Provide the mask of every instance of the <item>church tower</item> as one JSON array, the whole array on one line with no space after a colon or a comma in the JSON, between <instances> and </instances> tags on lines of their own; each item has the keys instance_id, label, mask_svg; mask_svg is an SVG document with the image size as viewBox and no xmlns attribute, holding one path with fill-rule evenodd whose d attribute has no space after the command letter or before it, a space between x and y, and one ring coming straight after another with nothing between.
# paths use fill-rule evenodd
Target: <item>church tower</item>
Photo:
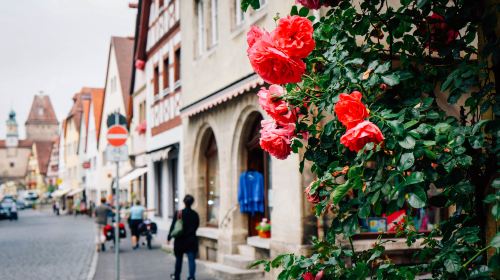
<instances>
[{"instance_id":1,"label":"church tower","mask_svg":"<svg viewBox=\"0 0 500 280\"><path fill-rule=\"evenodd\" d=\"M10 111L8 120L6 122L6 138L5 142L7 148L14 148L18 146L19 140L18 127L16 119L16 113L12 110Z\"/></svg>"},{"instance_id":2,"label":"church tower","mask_svg":"<svg viewBox=\"0 0 500 280\"><path fill-rule=\"evenodd\" d=\"M28 118L25 124L26 128L26 135L28 140L37 141L51 141L58 136L59 124L55 113L49 97L48 95L40 94L35 95Z\"/></svg>"}]
</instances>

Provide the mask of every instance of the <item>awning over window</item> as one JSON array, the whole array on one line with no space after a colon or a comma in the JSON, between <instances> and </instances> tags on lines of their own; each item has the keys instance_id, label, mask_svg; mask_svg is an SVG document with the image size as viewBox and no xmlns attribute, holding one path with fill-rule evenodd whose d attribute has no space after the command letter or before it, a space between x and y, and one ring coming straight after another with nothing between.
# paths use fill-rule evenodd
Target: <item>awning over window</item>
<instances>
[{"instance_id":1,"label":"awning over window","mask_svg":"<svg viewBox=\"0 0 500 280\"><path fill-rule=\"evenodd\" d=\"M71 189L67 188L69 189L59 189L53 192L52 192L51 196L54 198L58 198L63 196L67 194L67 193L71 191Z\"/></svg>"},{"instance_id":2,"label":"awning over window","mask_svg":"<svg viewBox=\"0 0 500 280\"><path fill-rule=\"evenodd\" d=\"M73 196L82 192L83 192L84 189L82 188L75 188L77 189L73 189L66 195L69 196Z\"/></svg>"},{"instance_id":3,"label":"awning over window","mask_svg":"<svg viewBox=\"0 0 500 280\"><path fill-rule=\"evenodd\" d=\"M131 181L141 176L146 173L148 168L146 167L140 167L142 168L137 168L131 171L127 174L121 177L119 181L121 189L124 184L128 184Z\"/></svg>"}]
</instances>

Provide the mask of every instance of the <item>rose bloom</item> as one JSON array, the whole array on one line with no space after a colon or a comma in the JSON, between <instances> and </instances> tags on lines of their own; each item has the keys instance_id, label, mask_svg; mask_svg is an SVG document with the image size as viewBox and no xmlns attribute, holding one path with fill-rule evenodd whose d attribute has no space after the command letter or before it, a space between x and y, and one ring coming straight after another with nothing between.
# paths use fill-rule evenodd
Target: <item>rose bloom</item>
<instances>
[{"instance_id":1,"label":"rose bloom","mask_svg":"<svg viewBox=\"0 0 500 280\"><path fill-rule=\"evenodd\" d=\"M437 13L432 13L430 16L426 17L426 21L427 25L423 25L419 27L417 31L420 35L424 37L429 36L429 40L425 45L432 50L436 50L440 46L446 46L452 43L459 36L459 32L447 24L444 17Z\"/></svg>"},{"instance_id":2,"label":"rose bloom","mask_svg":"<svg viewBox=\"0 0 500 280\"><path fill-rule=\"evenodd\" d=\"M291 57L296 58L305 58L311 53L315 46L315 42L313 38L313 30L312 22L307 18L295 15L296 16L289 16L279 19L277 28L272 32L271 36L275 45Z\"/></svg>"},{"instance_id":3,"label":"rose bloom","mask_svg":"<svg viewBox=\"0 0 500 280\"><path fill-rule=\"evenodd\" d=\"M332 6L337 5L339 0L296 0L296 2L301 4L303 6L310 9L318 9L322 6Z\"/></svg>"},{"instance_id":4,"label":"rose bloom","mask_svg":"<svg viewBox=\"0 0 500 280\"><path fill-rule=\"evenodd\" d=\"M365 106L361 101L362 95L359 91L353 91L350 95L342 92L339 96L339 101L335 105L334 111L337 116L338 120L349 129L355 126L369 116L369 112Z\"/></svg>"},{"instance_id":5,"label":"rose bloom","mask_svg":"<svg viewBox=\"0 0 500 280\"><path fill-rule=\"evenodd\" d=\"M321 200L320 196L319 195L319 187L316 192L317 193L311 194L310 192L313 185L316 181L314 181L307 187L306 187L305 191L306 199L312 204L316 204L320 202Z\"/></svg>"},{"instance_id":6,"label":"rose bloom","mask_svg":"<svg viewBox=\"0 0 500 280\"><path fill-rule=\"evenodd\" d=\"M277 84L296 83L300 82L305 71L306 65L300 58L292 58L280 49L275 47L269 36L264 35L260 37L260 39L254 42L252 46L247 51L250 62L255 72L266 82L272 84Z\"/></svg>"},{"instance_id":7,"label":"rose bloom","mask_svg":"<svg viewBox=\"0 0 500 280\"><path fill-rule=\"evenodd\" d=\"M278 127L276 123L272 120L263 120L261 123L261 128L260 132L261 136L259 141L262 149L266 151L270 154L279 159L286 159L291 152L290 141L294 134L295 128L295 124L290 123L285 126Z\"/></svg>"},{"instance_id":8,"label":"rose bloom","mask_svg":"<svg viewBox=\"0 0 500 280\"><path fill-rule=\"evenodd\" d=\"M360 150L368 143L372 142L376 144L380 143L384 140L384 136L380 130L376 125L369 121L363 121L352 128L347 130L345 134L341 137L340 142L350 150L356 152Z\"/></svg>"},{"instance_id":9,"label":"rose bloom","mask_svg":"<svg viewBox=\"0 0 500 280\"><path fill-rule=\"evenodd\" d=\"M295 123L297 118L295 112L289 108L289 104L285 101L280 98L284 95L284 88L278 85L272 85L267 89L263 88L258 92L259 99L259 103L264 110L278 123L282 124Z\"/></svg>"},{"instance_id":10,"label":"rose bloom","mask_svg":"<svg viewBox=\"0 0 500 280\"><path fill-rule=\"evenodd\" d=\"M305 280L321 280L324 274L323 269L316 274L316 276L311 272L307 272L302 275L302 278Z\"/></svg>"},{"instance_id":11,"label":"rose bloom","mask_svg":"<svg viewBox=\"0 0 500 280\"><path fill-rule=\"evenodd\" d=\"M263 36L265 37L269 37L269 33L266 31L256 26L251 26L251 27L247 34L247 42L250 49L254 44L256 42L260 40Z\"/></svg>"}]
</instances>

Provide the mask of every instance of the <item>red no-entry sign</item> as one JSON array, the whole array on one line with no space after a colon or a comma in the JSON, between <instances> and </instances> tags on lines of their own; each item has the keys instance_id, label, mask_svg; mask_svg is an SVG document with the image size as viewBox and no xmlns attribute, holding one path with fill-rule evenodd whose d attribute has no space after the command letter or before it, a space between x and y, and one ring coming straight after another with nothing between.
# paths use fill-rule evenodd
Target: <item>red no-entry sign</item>
<instances>
[{"instance_id":1,"label":"red no-entry sign","mask_svg":"<svg viewBox=\"0 0 500 280\"><path fill-rule=\"evenodd\" d=\"M108 129L107 134L107 139L109 144L115 147L119 147L125 144L127 140L128 136L128 132L127 130L124 126L118 125L113 125Z\"/></svg>"}]
</instances>

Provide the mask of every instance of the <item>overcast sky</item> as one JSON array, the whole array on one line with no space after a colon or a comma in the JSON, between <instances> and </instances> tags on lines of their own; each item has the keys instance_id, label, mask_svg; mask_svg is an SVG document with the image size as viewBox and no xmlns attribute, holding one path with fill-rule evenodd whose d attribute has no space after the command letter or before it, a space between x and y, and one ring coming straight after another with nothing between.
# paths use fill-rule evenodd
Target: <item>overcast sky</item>
<instances>
[{"instance_id":1,"label":"overcast sky","mask_svg":"<svg viewBox=\"0 0 500 280\"><path fill-rule=\"evenodd\" d=\"M22 139L25 135L24 126L34 95L42 91L50 96L59 121L67 114L72 103L72 95L84 86L103 87L109 47L110 36L134 36L135 17L137 10L128 8L129 1L117 0L0 0L0 68L0 139L5 139L5 121L11 108L15 109Z\"/></svg>"}]
</instances>

